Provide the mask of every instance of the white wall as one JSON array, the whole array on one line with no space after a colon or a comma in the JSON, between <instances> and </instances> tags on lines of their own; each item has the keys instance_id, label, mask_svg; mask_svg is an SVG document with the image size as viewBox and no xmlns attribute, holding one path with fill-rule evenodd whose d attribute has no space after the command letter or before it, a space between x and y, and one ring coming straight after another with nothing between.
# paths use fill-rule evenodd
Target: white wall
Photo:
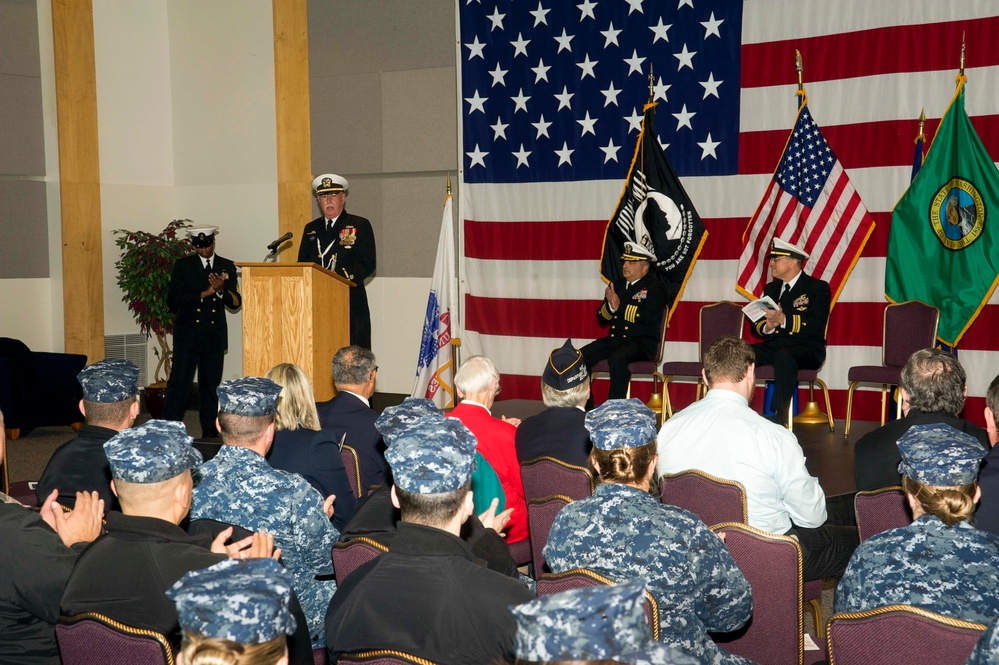
<instances>
[{"instance_id":1,"label":"white wall","mask_svg":"<svg viewBox=\"0 0 999 665\"><path fill-rule=\"evenodd\" d=\"M260 261L266 253L265 246L278 235L272 7L270 0L94 0L94 17L103 243L105 334L137 333L138 329L117 288L114 265L119 255L111 231L120 228L158 232L172 219L183 218L219 226L218 253L236 261ZM37 350L63 349L60 207L50 0L38 0L47 170L49 183L50 279L12 280L0 296L0 312L6 312L3 334L26 339ZM412 387L430 279L375 277L367 286L372 316L373 345L380 367L377 391L408 393ZM229 353L226 359L224 379L242 375L241 314L229 315ZM150 345L150 372L155 364Z\"/></svg>"},{"instance_id":2,"label":"white wall","mask_svg":"<svg viewBox=\"0 0 999 665\"><path fill-rule=\"evenodd\" d=\"M173 121L173 151L177 214L200 223L220 226L217 253L236 261L260 261L266 253L266 245L278 235L273 34L272 6L270 0L170 0L168 5ZM229 315L229 349L223 375L225 379L242 376L242 315Z\"/></svg>"}]
</instances>

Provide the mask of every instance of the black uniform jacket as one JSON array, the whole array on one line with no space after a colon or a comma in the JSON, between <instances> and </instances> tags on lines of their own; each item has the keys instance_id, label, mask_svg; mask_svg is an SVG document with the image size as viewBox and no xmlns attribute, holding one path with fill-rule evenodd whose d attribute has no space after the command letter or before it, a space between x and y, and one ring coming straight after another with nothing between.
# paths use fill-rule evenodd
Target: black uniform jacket
<instances>
[{"instance_id":1,"label":"black uniform jacket","mask_svg":"<svg viewBox=\"0 0 999 665\"><path fill-rule=\"evenodd\" d=\"M63 591L79 552L86 545L80 544L67 548L59 537L40 517L38 512L17 503L0 503L0 532L4 542L0 549L0 663L15 665L59 665L60 660L55 638L55 623L59 616L59 606Z\"/></svg>"},{"instance_id":2,"label":"black uniform jacket","mask_svg":"<svg viewBox=\"0 0 999 665\"><path fill-rule=\"evenodd\" d=\"M629 340L640 343L648 358L654 358L660 339L660 325L668 300L667 291L658 278L650 272L629 287L624 279L614 282L614 289L620 300L619 306L615 312L611 312L609 305L605 299L598 311L598 320L602 323L609 323L609 338L614 339Z\"/></svg>"},{"instance_id":3,"label":"black uniform jacket","mask_svg":"<svg viewBox=\"0 0 999 665\"><path fill-rule=\"evenodd\" d=\"M517 429L515 442L518 459L522 463L543 456L549 456L574 465L587 467L592 444L584 424L585 413L582 409L574 407L550 407L540 413L525 419Z\"/></svg>"},{"instance_id":4,"label":"black uniform jacket","mask_svg":"<svg viewBox=\"0 0 999 665\"><path fill-rule=\"evenodd\" d=\"M167 302L170 309L176 313L174 335L174 346L185 345L189 348L196 348L203 352L220 352L227 349L227 326L225 308L236 309L241 306L235 263L216 254L211 259L213 273L228 275L222 294L213 294L203 300L199 294L209 287L209 281L200 256L193 254L175 261L171 278Z\"/></svg>"},{"instance_id":5,"label":"black uniform jacket","mask_svg":"<svg viewBox=\"0 0 999 665\"><path fill-rule=\"evenodd\" d=\"M59 490L58 499L59 503L69 508L74 508L77 491L96 491L105 502L105 511L117 509L117 498L110 489L111 475L110 467L102 445L119 432L107 428L86 424L80 428L76 437L58 448L47 463L35 491L39 505L55 489Z\"/></svg>"},{"instance_id":6,"label":"black uniform jacket","mask_svg":"<svg viewBox=\"0 0 999 665\"><path fill-rule=\"evenodd\" d=\"M488 569L476 561L468 546L458 538L439 529L403 522L389 552L362 566L347 578L334 596L326 617L327 644L334 655L368 649L396 649L445 665L479 665L505 658L512 661L516 624L507 606L529 602L535 596L525 585Z\"/></svg>"},{"instance_id":7,"label":"black uniform jacket","mask_svg":"<svg viewBox=\"0 0 999 665\"><path fill-rule=\"evenodd\" d=\"M764 295L769 296L780 305L785 315L785 326L776 328L771 334L762 334L766 321L764 317L755 323L756 331L761 334L765 342L793 343L807 347L820 362L825 358L825 332L831 305L831 292L828 283L801 272L798 280L788 294L780 298L783 282L779 280L770 281L764 288Z\"/></svg>"}]
</instances>

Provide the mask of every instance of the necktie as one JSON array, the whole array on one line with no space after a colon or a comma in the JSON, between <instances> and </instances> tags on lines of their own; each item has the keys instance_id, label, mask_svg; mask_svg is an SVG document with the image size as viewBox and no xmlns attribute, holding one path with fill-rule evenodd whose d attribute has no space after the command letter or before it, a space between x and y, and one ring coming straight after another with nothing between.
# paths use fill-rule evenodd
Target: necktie
<instances>
[{"instance_id":1,"label":"necktie","mask_svg":"<svg viewBox=\"0 0 999 665\"><path fill-rule=\"evenodd\" d=\"M208 260L205 265L205 270L206 274L210 274L212 271L212 267L211 262L212 261Z\"/></svg>"},{"instance_id":2,"label":"necktie","mask_svg":"<svg viewBox=\"0 0 999 665\"><path fill-rule=\"evenodd\" d=\"M784 300L787 296L790 290L790 283L784 283L783 290L780 297L779 304L783 303ZM784 309L783 304L781 309Z\"/></svg>"}]
</instances>

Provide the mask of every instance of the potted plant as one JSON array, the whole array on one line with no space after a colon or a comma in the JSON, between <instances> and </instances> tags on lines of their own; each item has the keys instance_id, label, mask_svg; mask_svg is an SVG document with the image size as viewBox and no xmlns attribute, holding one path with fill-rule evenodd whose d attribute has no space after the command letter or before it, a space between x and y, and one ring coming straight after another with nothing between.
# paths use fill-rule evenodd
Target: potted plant
<instances>
[{"instance_id":1,"label":"potted plant","mask_svg":"<svg viewBox=\"0 0 999 665\"><path fill-rule=\"evenodd\" d=\"M173 220L159 234L121 229L114 230L115 244L122 252L115 266L117 273L117 283L123 292L122 301L126 303L142 333L148 337L155 336L157 344L153 351L158 360L154 374L154 382L145 388L146 405L153 417L162 415L167 380L171 371L173 351L167 336L173 334L175 314L167 306L168 291L174 262L194 251L190 241L179 233L192 225L190 220Z\"/></svg>"}]
</instances>

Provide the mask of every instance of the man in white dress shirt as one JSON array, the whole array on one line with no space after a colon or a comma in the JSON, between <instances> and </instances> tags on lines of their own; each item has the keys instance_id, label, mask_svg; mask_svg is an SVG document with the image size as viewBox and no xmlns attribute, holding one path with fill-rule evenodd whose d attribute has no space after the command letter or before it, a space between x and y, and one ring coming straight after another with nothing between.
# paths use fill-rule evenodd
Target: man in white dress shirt
<instances>
[{"instance_id":1,"label":"man in white dress shirt","mask_svg":"<svg viewBox=\"0 0 999 665\"><path fill-rule=\"evenodd\" d=\"M705 398L680 411L665 423L658 436L658 471L662 475L696 468L717 477L740 482L746 490L749 525L765 531L796 536L802 547L805 580L841 576L858 541L855 520L845 502L834 501L832 518L827 520L827 500L817 479L809 474L801 448L791 432L759 415L750 406L755 384L755 358L752 346L737 337L723 337L711 345L705 354L703 376L709 390Z\"/></svg>"}]
</instances>

